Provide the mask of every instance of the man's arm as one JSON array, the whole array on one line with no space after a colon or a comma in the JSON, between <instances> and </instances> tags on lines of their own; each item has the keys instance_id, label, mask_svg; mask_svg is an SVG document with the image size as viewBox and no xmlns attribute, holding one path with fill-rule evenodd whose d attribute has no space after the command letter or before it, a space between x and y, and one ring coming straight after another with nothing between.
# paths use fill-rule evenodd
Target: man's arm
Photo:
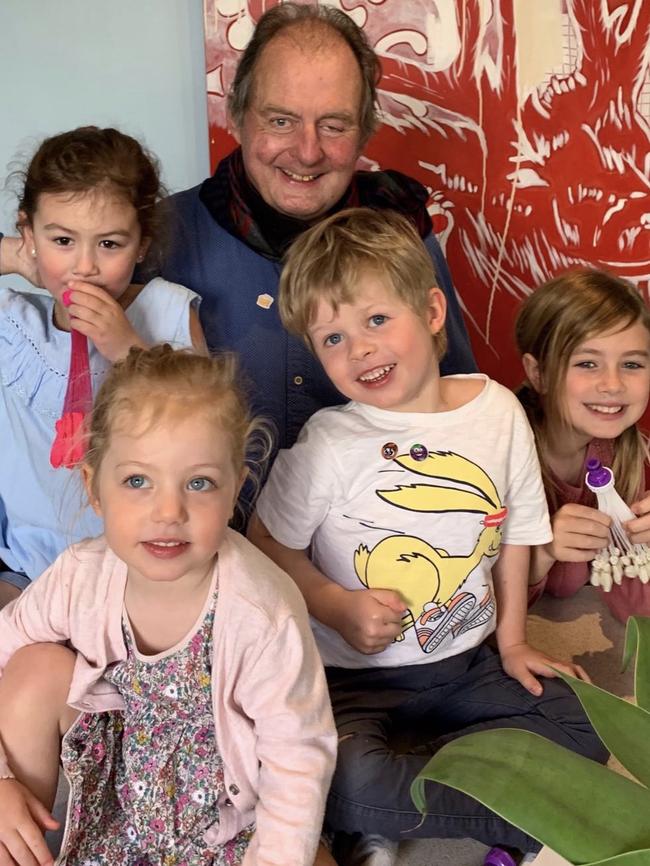
<instances>
[{"instance_id":1,"label":"man's arm","mask_svg":"<svg viewBox=\"0 0 650 866\"><path fill-rule=\"evenodd\" d=\"M0 276L14 274L23 277L36 286L40 286L40 277L34 260L21 237L6 237L0 234Z\"/></svg>"}]
</instances>

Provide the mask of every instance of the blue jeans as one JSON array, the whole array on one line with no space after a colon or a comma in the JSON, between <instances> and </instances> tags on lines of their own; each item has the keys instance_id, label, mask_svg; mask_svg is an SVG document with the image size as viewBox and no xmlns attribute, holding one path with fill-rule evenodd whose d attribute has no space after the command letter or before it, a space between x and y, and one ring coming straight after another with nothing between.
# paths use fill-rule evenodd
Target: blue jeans
<instances>
[{"instance_id":1,"label":"blue jeans","mask_svg":"<svg viewBox=\"0 0 650 866\"><path fill-rule=\"evenodd\" d=\"M328 800L326 822L333 831L375 833L394 840L414 838L473 838L487 845L507 845L523 851L538 851L539 843L467 795L449 787L432 782L426 783L427 813L423 821L410 796L411 783L430 758L443 744L470 732L499 727L520 728L533 731L584 756L605 763L608 755L572 691L560 679L543 679L544 695L536 698L503 671L498 654L485 644L461 654L433 663L395 668L344 669L328 667L326 671L339 738L338 760Z\"/></svg>"},{"instance_id":2,"label":"blue jeans","mask_svg":"<svg viewBox=\"0 0 650 866\"><path fill-rule=\"evenodd\" d=\"M28 587L31 581L25 574L8 570L0 570L0 581L4 582L16 587L22 591ZM4 564L0 560L0 565L4 566Z\"/></svg>"}]
</instances>

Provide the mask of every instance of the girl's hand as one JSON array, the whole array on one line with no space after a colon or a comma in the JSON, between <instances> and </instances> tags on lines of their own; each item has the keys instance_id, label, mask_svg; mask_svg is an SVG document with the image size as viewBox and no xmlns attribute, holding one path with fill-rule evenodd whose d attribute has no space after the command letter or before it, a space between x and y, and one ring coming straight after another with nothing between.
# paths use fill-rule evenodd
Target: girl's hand
<instances>
[{"instance_id":1,"label":"girl's hand","mask_svg":"<svg viewBox=\"0 0 650 866\"><path fill-rule=\"evenodd\" d=\"M625 527L632 543L650 543L650 491L646 491L641 499L631 505L631 510L638 516L626 522Z\"/></svg>"},{"instance_id":2,"label":"girl's hand","mask_svg":"<svg viewBox=\"0 0 650 866\"><path fill-rule=\"evenodd\" d=\"M0 275L15 274L26 279L35 286L39 287L42 285L36 262L36 258L31 255L31 251L21 237L4 237L0 242Z\"/></svg>"},{"instance_id":3,"label":"girl's hand","mask_svg":"<svg viewBox=\"0 0 650 866\"><path fill-rule=\"evenodd\" d=\"M132 346L147 347L131 325L118 301L111 297L105 290L86 282L76 280L69 283L69 293L65 299L70 301L66 308L70 319L71 327L88 337L95 345L101 354L112 363L124 357Z\"/></svg>"},{"instance_id":4,"label":"girl's hand","mask_svg":"<svg viewBox=\"0 0 650 866\"><path fill-rule=\"evenodd\" d=\"M345 597L345 604L340 611L340 623L337 629L346 641L355 649L364 654L373 654L381 652L401 633L401 623L405 605L398 593L392 590L374 589L364 589L348 592Z\"/></svg>"},{"instance_id":5,"label":"girl's hand","mask_svg":"<svg viewBox=\"0 0 650 866\"><path fill-rule=\"evenodd\" d=\"M53 857L46 844L43 835L43 831L59 829L59 822L55 820L42 803L23 785L15 779L1 779L0 784L0 866L48 866L53 863Z\"/></svg>"},{"instance_id":6,"label":"girl's hand","mask_svg":"<svg viewBox=\"0 0 650 866\"><path fill-rule=\"evenodd\" d=\"M507 674L516 680L533 695L540 696L544 689L535 675L547 677L557 677L557 672L553 668L582 680L590 682L588 675L581 666L570 663L564 663L537 650L525 643L512 645L499 651L503 667Z\"/></svg>"},{"instance_id":7,"label":"girl's hand","mask_svg":"<svg viewBox=\"0 0 650 866\"><path fill-rule=\"evenodd\" d=\"M554 560L562 562L590 562L595 554L608 544L611 519L602 512L584 505L570 503L561 507L551 518L553 534L553 540L544 547Z\"/></svg>"}]
</instances>

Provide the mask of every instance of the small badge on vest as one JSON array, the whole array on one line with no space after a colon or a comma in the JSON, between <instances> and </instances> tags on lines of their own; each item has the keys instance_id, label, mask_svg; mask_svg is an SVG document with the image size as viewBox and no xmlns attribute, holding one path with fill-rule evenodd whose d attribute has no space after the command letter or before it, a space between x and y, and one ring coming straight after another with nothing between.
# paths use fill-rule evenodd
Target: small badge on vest
<instances>
[{"instance_id":1,"label":"small badge on vest","mask_svg":"<svg viewBox=\"0 0 650 866\"><path fill-rule=\"evenodd\" d=\"M269 309L274 302L274 298L266 292L262 294L258 295L256 305L264 309Z\"/></svg>"}]
</instances>

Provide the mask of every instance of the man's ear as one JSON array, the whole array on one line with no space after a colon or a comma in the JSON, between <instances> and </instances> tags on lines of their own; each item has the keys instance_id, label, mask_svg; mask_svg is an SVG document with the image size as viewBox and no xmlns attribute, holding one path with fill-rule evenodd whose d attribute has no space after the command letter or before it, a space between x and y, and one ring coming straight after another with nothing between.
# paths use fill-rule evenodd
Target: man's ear
<instances>
[{"instance_id":1,"label":"man's ear","mask_svg":"<svg viewBox=\"0 0 650 866\"><path fill-rule=\"evenodd\" d=\"M234 137L238 144L241 144L241 138L240 134L239 125L235 120L230 111L231 110L227 110L227 125L226 127L229 133Z\"/></svg>"},{"instance_id":2,"label":"man's ear","mask_svg":"<svg viewBox=\"0 0 650 866\"><path fill-rule=\"evenodd\" d=\"M443 291L439 288L435 286L430 288L426 312L427 324L432 335L436 334L444 327L446 318L447 304L446 298Z\"/></svg>"},{"instance_id":3,"label":"man's ear","mask_svg":"<svg viewBox=\"0 0 650 866\"><path fill-rule=\"evenodd\" d=\"M82 479L88 500L95 513L100 517L102 516L101 506L93 488L94 470L86 463L82 463L81 470Z\"/></svg>"},{"instance_id":4,"label":"man's ear","mask_svg":"<svg viewBox=\"0 0 650 866\"><path fill-rule=\"evenodd\" d=\"M526 376L532 387L539 393L543 393L543 386L541 374L538 361L529 353L525 353L522 357L522 362Z\"/></svg>"}]
</instances>

